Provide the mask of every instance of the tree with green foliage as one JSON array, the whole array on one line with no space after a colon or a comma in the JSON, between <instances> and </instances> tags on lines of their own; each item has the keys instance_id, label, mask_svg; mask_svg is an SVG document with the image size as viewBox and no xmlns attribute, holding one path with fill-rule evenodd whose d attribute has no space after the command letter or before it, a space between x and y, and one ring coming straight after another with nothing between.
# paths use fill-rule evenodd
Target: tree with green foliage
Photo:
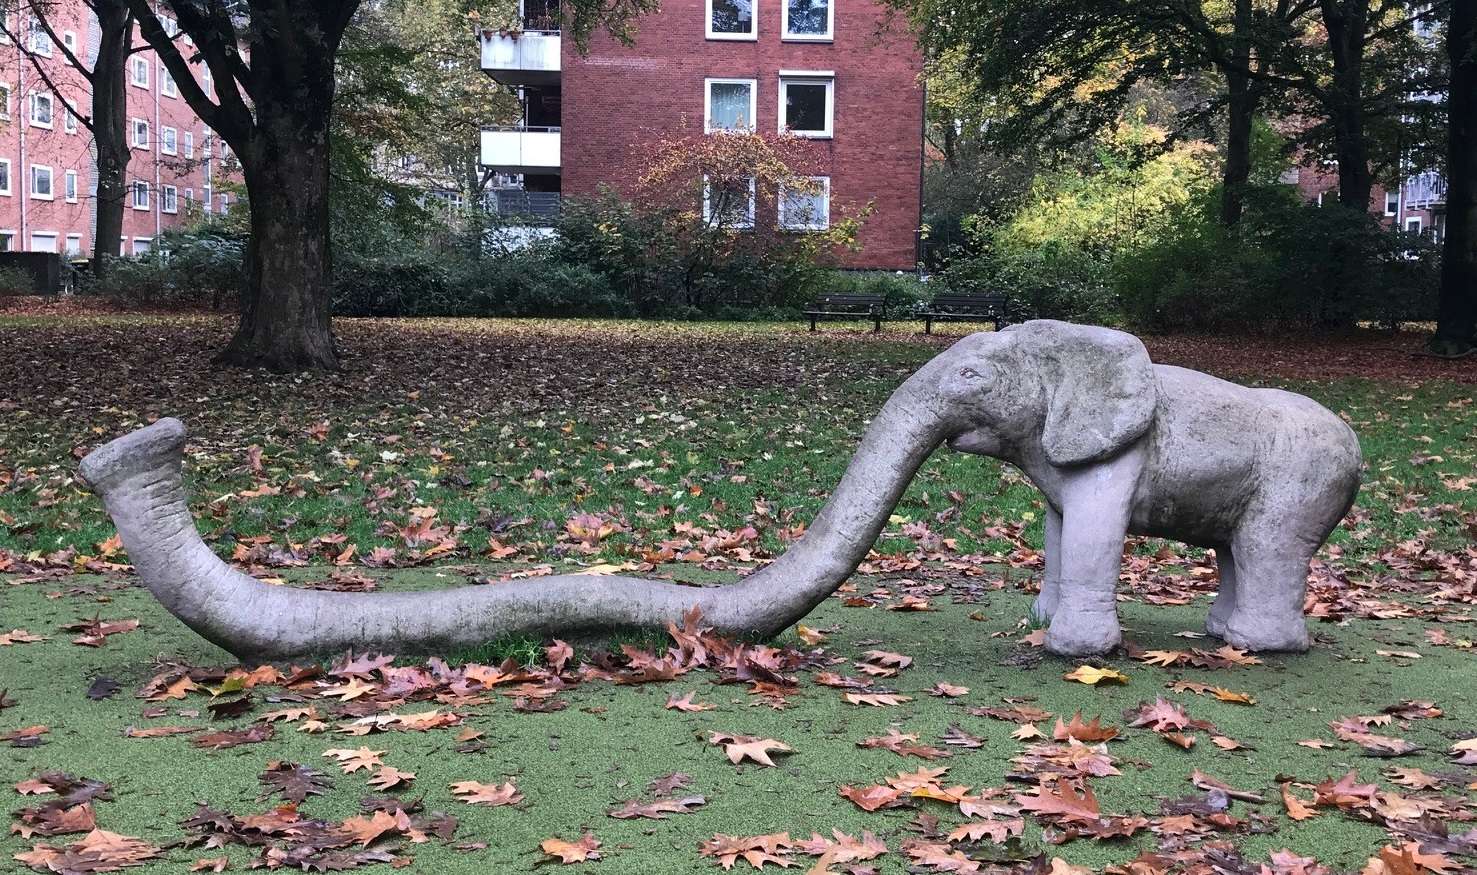
<instances>
[{"instance_id":1,"label":"tree with green foliage","mask_svg":"<svg viewBox=\"0 0 1477 875\"><path fill-rule=\"evenodd\" d=\"M1462 0L1452 3L1447 30L1447 46L1451 72L1448 106L1449 122L1447 176L1447 221L1438 317L1438 331L1432 342L1432 351L1442 356L1465 356L1477 351L1477 2Z\"/></svg>"}]
</instances>

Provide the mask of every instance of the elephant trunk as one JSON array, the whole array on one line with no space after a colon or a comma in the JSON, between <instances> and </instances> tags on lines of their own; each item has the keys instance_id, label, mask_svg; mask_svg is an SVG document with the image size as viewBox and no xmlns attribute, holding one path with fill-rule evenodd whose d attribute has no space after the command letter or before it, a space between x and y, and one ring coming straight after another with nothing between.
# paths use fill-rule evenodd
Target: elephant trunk
<instances>
[{"instance_id":1,"label":"elephant trunk","mask_svg":"<svg viewBox=\"0 0 1477 875\"><path fill-rule=\"evenodd\" d=\"M200 538L189 509L181 475L186 430L178 420L165 419L103 446L82 460L80 475L100 496L143 583L167 609L197 633L242 659L279 660L354 649L428 653L481 644L503 635L589 637L624 628L659 628L698 607L707 622L725 633L773 635L798 620L839 587L865 557L915 473L944 436L942 407L926 367L896 392L868 430L844 478L804 536L781 558L737 584L705 588L626 577L567 575L419 593L337 593L268 585L236 570L216 556Z\"/></svg>"}]
</instances>

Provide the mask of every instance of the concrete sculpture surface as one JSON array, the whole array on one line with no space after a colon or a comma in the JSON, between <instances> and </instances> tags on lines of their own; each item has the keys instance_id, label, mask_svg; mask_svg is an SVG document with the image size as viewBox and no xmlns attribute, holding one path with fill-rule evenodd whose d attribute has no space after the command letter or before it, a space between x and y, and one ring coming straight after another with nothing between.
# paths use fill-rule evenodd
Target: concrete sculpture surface
<instances>
[{"instance_id":1,"label":"concrete sculpture surface","mask_svg":"<svg viewBox=\"0 0 1477 875\"><path fill-rule=\"evenodd\" d=\"M1047 572L1036 610L1051 621L1046 646L1059 654L1105 653L1121 641L1114 592L1126 533L1152 534L1216 548L1223 582L1206 627L1238 647L1261 650L1305 650L1308 640L1301 609L1310 558L1349 508L1358 487L1361 459L1357 438L1337 416L1302 395L1242 387L1197 372L1153 364L1140 341L1120 331L1041 321L966 337L925 365L897 389L867 429L845 475L805 534L780 558L731 586L697 587L633 578L566 575L420 593L339 593L265 585L218 559L197 533L181 478L186 428L168 418L98 448L81 462L80 476L100 495L143 582L165 607L199 634L243 659L283 659L350 649L432 653L514 634L579 638L630 628L661 627L697 607L708 625L736 634L770 636L794 624L839 587L864 559L920 465L941 445L1011 461L1028 475L1047 498Z\"/></svg>"}]
</instances>

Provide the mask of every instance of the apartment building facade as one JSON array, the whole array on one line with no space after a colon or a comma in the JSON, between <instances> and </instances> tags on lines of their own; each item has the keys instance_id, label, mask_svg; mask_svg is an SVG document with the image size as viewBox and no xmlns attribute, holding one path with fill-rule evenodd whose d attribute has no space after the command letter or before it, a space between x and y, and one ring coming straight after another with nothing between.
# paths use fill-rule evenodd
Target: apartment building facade
<instances>
[{"instance_id":1,"label":"apartment building facade","mask_svg":"<svg viewBox=\"0 0 1477 875\"><path fill-rule=\"evenodd\" d=\"M96 155L92 136L78 118L92 116L91 85L69 59L69 54L89 69L96 61L100 32L95 16L82 0L66 0L48 8L46 20L61 46L26 6L5 15L5 35L0 35L0 250L58 252L86 257L92 253L97 206ZM139 255L151 251L159 234L208 212L227 213L233 196L220 188L224 180L232 179L230 150L191 110L173 79L153 51L145 48L129 56L126 92L131 152L120 255ZM203 62L195 66L197 82L213 97L213 83ZM147 46L141 35L135 31L134 46Z\"/></svg>"},{"instance_id":2,"label":"apartment building facade","mask_svg":"<svg viewBox=\"0 0 1477 875\"><path fill-rule=\"evenodd\" d=\"M814 191L782 197L779 204L748 203L752 222L800 234L829 227L833 219L873 209L860 230L858 250L837 253L848 268L903 270L916 267L921 210L924 102L921 55L906 27L874 0L669 0L657 12L640 19L630 45L600 32L582 55L559 31L558 5L526 0L520 6L523 30L482 32L482 64L486 73L519 93L524 115L519 125L482 131L482 165L512 183L493 190L491 200L505 211L539 212L555 209L560 197L593 195L603 186L633 196L650 144L666 137L740 130L786 133L815 140L818 153Z\"/></svg>"}]
</instances>

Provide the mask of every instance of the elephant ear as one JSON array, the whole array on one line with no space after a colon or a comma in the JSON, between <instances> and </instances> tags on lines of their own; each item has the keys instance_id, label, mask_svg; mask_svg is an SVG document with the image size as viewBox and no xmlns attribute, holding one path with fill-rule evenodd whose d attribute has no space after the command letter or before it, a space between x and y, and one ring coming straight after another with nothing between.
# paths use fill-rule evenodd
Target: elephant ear
<instances>
[{"instance_id":1,"label":"elephant ear","mask_svg":"<svg viewBox=\"0 0 1477 875\"><path fill-rule=\"evenodd\" d=\"M1049 462L1068 467L1098 461L1120 452L1149 429L1157 404L1157 382L1147 350L1135 336L1115 330L1044 320L1021 325L1018 341L1028 357L1038 360L1048 401L1042 443Z\"/></svg>"}]
</instances>

